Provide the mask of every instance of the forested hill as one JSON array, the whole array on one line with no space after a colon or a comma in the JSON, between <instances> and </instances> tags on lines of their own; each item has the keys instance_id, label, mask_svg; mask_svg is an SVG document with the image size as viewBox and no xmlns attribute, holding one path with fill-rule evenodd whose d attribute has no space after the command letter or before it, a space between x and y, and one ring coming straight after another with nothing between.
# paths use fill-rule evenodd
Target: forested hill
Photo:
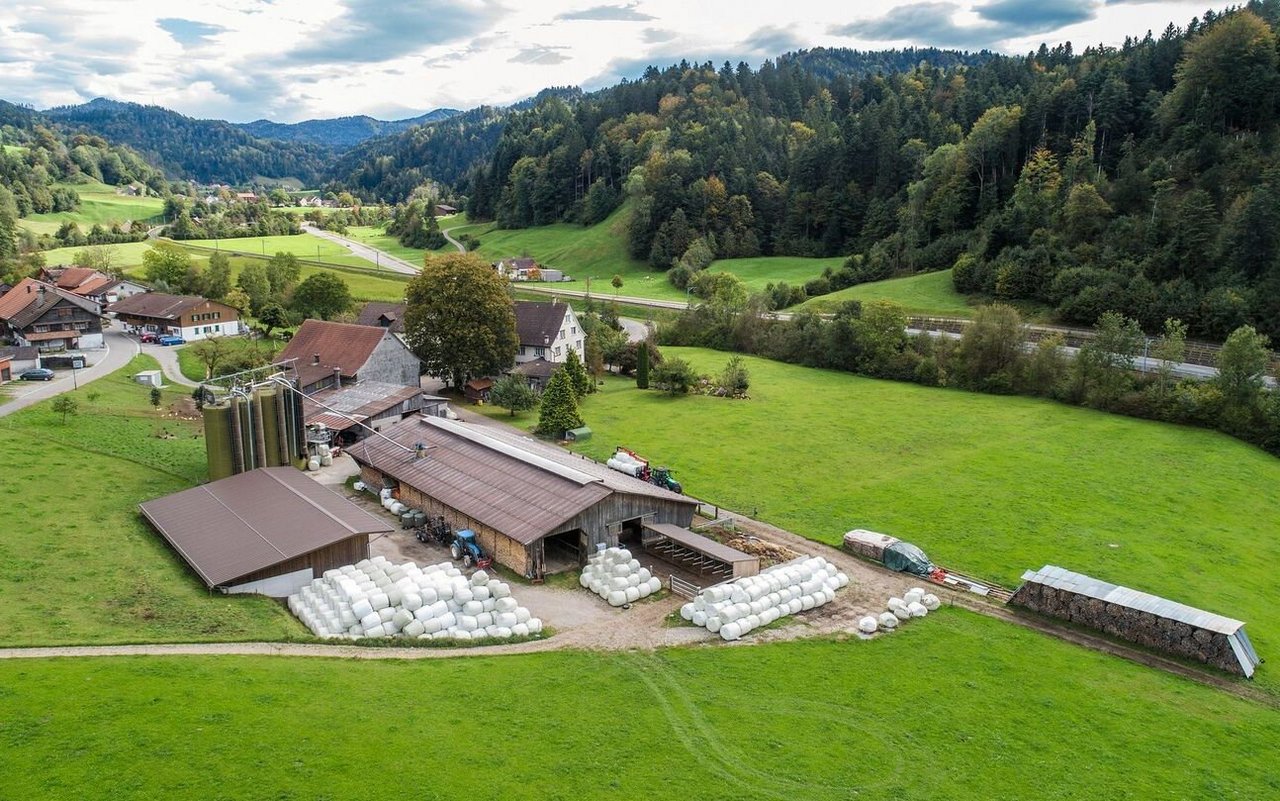
<instances>
[{"instance_id":1,"label":"forested hill","mask_svg":"<svg viewBox=\"0 0 1280 801\"><path fill-rule=\"evenodd\" d=\"M65 126L84 130L130 146L143 153L175 178L188 178L203 182L248 183L260 177L275 179L293 177L308 185L315 185L321 171L333 157L329 148L303 142L284 142L257 138L229 123L216 120L197 120L160 107L112 101L99 98L82 105L53 108L43 112L45 116Z\"/></svg>"},{"instance_id":2,"label":"forested hill","mask_svg":"<svg viewBox=\"0 0 1280 801\"><path fill-rule=\"evenodd\" d=\"M925 47L866 51L843 48L818 48L785 53L775 60L779 65L792 63L818 78L829 80L841 75L854 76L908 72L923 64L942 69L951 69L962 66L977 66L991 60L996 55L989 51L970 52Z\"/></svg>"},{"instance_id":3,"label":"forested hill","mask_svg":"<svg viewBox=\"0 0 1280 801\"><path fill-rule=\"evenodd\" d=\"M441 108L413 118L390 121L386 121L363 115L326 119L316 119L290 124L273 122L264 119L234 125L254 137L293 142L307 142L342 151L370 139L396 134L416 126L437 122L459 114L458 110Z\"/></svg>"},{"instance_id":4,"label":"forested hill","mask_svg":"<svg viewBox=\"0 0 1280 801\"><path fill-rule=\"evenodd\" d=\"M819 76L792 57L752 69L681 64L567 103L552 99L508 117L493 156L471 181L469 212L508 227L602 220L628 194L635 199L628 241L631 252L665 270L695 247L719 257L777 254L854 256L816 291L903 273L951 268L961 290L1051 306L1064 321L1091 324L1105 309L1121 310L1155 331L1168 316L1188 321L1196 335L1219 338L1246 321L1280 339L1280 156L1277 152L1277 44L1278 0L1265 0L1110 47L1074 52L1070 45L944 69L929 63L902 73Z\"/></svg>"}]
</instances>

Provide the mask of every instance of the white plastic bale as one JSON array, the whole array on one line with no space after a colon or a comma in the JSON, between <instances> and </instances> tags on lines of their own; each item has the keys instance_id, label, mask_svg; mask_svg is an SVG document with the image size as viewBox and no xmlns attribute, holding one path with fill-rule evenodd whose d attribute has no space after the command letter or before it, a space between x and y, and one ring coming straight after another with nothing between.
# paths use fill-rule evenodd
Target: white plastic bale
<instances>
[{"instance_id":1,"label":"white plastic bale","mask_svg":"<svg viewBox=\"0 0 1280 801\"><path fill-rule=\"evenodd\" d=\"M474 594L469 587L465 587L461 588L455 588L453 595L454 600L464 604L474 599Z\"/></svg>"},{"instance_id":2,"label":"white plastic bale","mask_svg":"<svg viewBox=\"0 0 1280 801\"><path fill-rule=\"evenodd\" d=\"M718 632L724 641L733 641L741 638L741 628L739 624L735 622L723 625Z\"/></svg>"},{"instance_id":3,"label":"white plastic bale","mask_svg":"<svg viewBox=\"0 0 1280 801\"><path fill-rule=\"evenodd\" d=\"M474 616L466 615L458 615L456 625L459 629L467 631L474 631L478 626L478 621Z\"/></svg>"},{"instance_id":4,"label":"white plastic bale","mask_svg":"<svg viewBox=\"0 0 1280 801\"><path fill-rule=\"evenodd\" d=\"M589 588L592 583L592 574L584 570L579 579L579 583L582 588Z\"/></svg>"},{"instance_id":5,"label":"white plastic bale","mask_svg":"<svg viewBox=\"0 0 1280 801\"><path fill-rule=\"evenodd\" d=\"M435 633L441 631L444 627L440 619L428 619L420 621L423 627L423 632L429 634Z\"/></svg>"},{"instance_id":6,"label":"white plastic bale","mask_svg":"<svg viewBox=\"0 0 1280 801\"><path fill-rule=\"evenodd\" d=\"M543 624L540 618L532 617L526 621L527 627L532 634L536 634L542 632Z\"/></svg>"},{"instance_id":7,"label":"white plastic bale","mask_svg":"<svg viewBox=\"0 0 1280 801\"><path fill-rule=\"evenodd\" d=\"M456 626L457 622L457 614L450 612L448 612L436 619L440 621L443 628L450 628Z\"/></svg>"},{"instance_id":8,"label":"white plastic bale","mask_svg":"<svg viewBox=\"0 0 1280 801\"><path fill-rule=\"evenodd\" d=\"M810 610L815 607L815 602L813 596L808 594L802 596L799 600L801 604L801 610L806 611Z\"/></svg>"},{"instance_id":9,"label":"white plastic bale","mask_svg":"<svg viewBox=\"0 0 1280 801\"><path fill-rule=\"evenodd\" d=\"M473 599L481 601L487 600L492 596L487 586L482 585L473 587Z\"/></svg>"},{"instance_id":10,"label":"white plastic bale","mask_svg":"<svg viewBox=\"0 0 1280 801\"><path fill-rule=\"evenodd\" d=\"M370 629L365 629L365 636L370 637L381 637L388 636L387 633L381 624Z\"/></svg>"},{"instance_id":11,"label":"white plastic bale","mask_svg":"<svg viewBox=\"0 0 1280 801\"><path fill-rule=\"evenodd\" d=\"M358 620L363 629L367 631L381 624L382 620L380 616L377 612L371 612Z\"/></svg>"},{"instance_id":12,"label":"white plastic bale","mask_svg":"<svg viewBox=\"0 0 1280 801\"><path fill-rule=\"evenodd\" d=\"M391 620L396 613L396 609L391 607L385 607L377 611L381 621L384 622Z\"/></svg>"},{"instance_id":13,"label":"white plastic bale","mask_svg":"<svg viewBox=\"0 0 1280 801\"><path fill-rule=\"evenodd\" d=\"M907 609L911 616L912 617L925 617L928 613L927 608L919 602L915 602L908 605Z\"/></svg>"},{"instance_id":14,"label":"white plastic bale","mask_svg":"<svg viewBox=\"0 0 1280 801\"><path fill-rule=\"evenodd\" d=\"M479 601L472 600L462 604L462 610L463 614L471 616L479 615L483 611L483 604Z\"/></svg>"},{"instance_id":15,"label":"white plastic bale","mask_svg":"<svg viewBox=\"0 0 1280 801\"><path fill-rule=\"evenodd\" d=\"M518 605L515 598L505 597L496 600L495 605L495 609L500 612L514 612Z\"/></svg>"},{"instance_id":16,"label":"white plastic bale","mask_svg":"<svg viewBox=\"0 0 1280 801\"><path fill-rule=\"evenodd\" d=\"M392 620L398 627L402 629L415 619L412 613L403 609L401 609L393 615Z\"/></svg>"},{"instance_id":17,"label":"white plastic bale","mask_svg":"<svg viewBox=\"0 0 1280 801\"><path fill-rule=\"evenodd\" d=\"M518 607L515 611L518 623L526 623L531 620L531 612L526 608L522 607Z\"/></svg>"},{"instance_id":18,"label":"white plastic bale","mask_svg":"<svg viewBox=\"0 0 1280 801\"><path fill-rule=\"evenodd\" d=\"M414 611L413 614L414 618L421 621L429 620L433 617L431 613L430 607L423 606Z\"/></svg>"},{"instance_id":19,"label":"white plastic bale","mask_svg":"<svg viewBox=\"0 0 1280 801\"><path fill-rule=\"evenodd\" d=\"M482 612L476 616L477 628L487 628L495 623L494 615L490 612Z\"/></svg>"},{"instance_id":20,"label":"white plastic bale","mask_svg":"<svg viewBox=\"0 0 1280 801\"><path fill-rule=\"evenodd\" d=\"M889 611L893 611L898 608L907 606L906 605L902 598L892 597L887 601L887 608Z\"/></svg>"},{"instance_id":21,"label":"white plastic bale","mask_svg":"<svg viewBox=\"0 0 1280 801\"><path fill-rule=\"evenodd\" d=\"M401 605L403 600L403 591L397 586L392 586L388 588L386 592L389 604L393 606Z\"/></svg>"},{"instance_id":22,"label":"white plastic bale","mask_svg":"<svg viewBox=\"0 0 1280 801\"><path fill-rule=\"evenodd\" d=\"M508 584L504 582L498 582L496 586L490 588L492 596L497 599L508 598L512 595Z\"/></svg>"},{"instance_id":23,"label":"white plastic bale","mask_svg":"<svg viewBox=\"0 0 1280 801\"><path fill-rule=\"evenodd\" d=\"M511 627L513 636L522 637L528 636L530 633L527 625L522 623L518 623Z\"/></svg>"},{"instance_id":24,"label":"white plastic bale","mask_svg":"<svg viewBox=\"0 0 1280 801\"><path fill-rule=\"evenodd\" d=\"M489 575L483 570L477 570L471 577L470 581L472 585L477 587L486 585L489 580Z\"/></svg>"},{"instance_id":25,"label":"white plastic bale","mask_svg":"<svg viewBox=\"0 0 1280 801\"><path fill-rule=\"evenodd\" d=\"M904 603L908 605L919 602L925 593L921 588L912 588L905 593L903 597Z\"/></svg>"},{"instance_id":26,"label":"white plastic bale","mask_svg":"<svg viewBox=\"0 0 1280 801\"><path fill-rule=\"evenodd\" d=\"M639 590L635 587L628 587L624 592L628 603L633 603L639 600Z\"/></svg>"},{"instance_id":27,"label":"white plastic bale","mask_svg":"<svg viewBox=\"0 0 1280 801\"><path fill-rule=\"evenodd\" d=\"M502 612L494 615L494 623L500 627L504 627L510 629L520 624L513 612Z\"/></svg>"},{"instance_id":28,"label":"white plastic bale","mask_svg":"<svg viewBox=\"0 0 1280 801\"><path fill-rule=\"evenodd\" d=\"M458 628L456 629L451 629L450 632L453 639L460 641L468 641L473 639L471 632L464 629Z\"/></svg>"},{"instance_id":29,"label":"white plastic bale","mask_svg":"<svg viewBox=\"0 0 1280 801\"><path fill-rule=\"evenodd\" d=\"M920 603L929 611L936 611L941 605L940 600L937 596L931 593L928 593L923 596Z\"/></svg>"},{"instance_id":30,"label":"white plastic bale","mask_svg":"<svg viewBox=\"0 0 1280 801\"><path fill-rule=\"evenodd\" d=\"M613 590L609 592L606 601L612 606L619 607L628 602L626 591L620 590Z\"/></svg>"},{"instance_id":31,"label":"white plastic bale","mask_svg":"<svg viewBox=\"0 0 1280 801\"><path fill-rule=\"evenodd\" d=\"M893 612L884 612L879 615L878 621L880 630L892 630L898 626L899 620Z\"/></svg>"},{"instance_id":32,"label":"white plastic bale","mask_svg":"<svg viewBox=\"0 0 1280 801\"><path fill-rule=\"evenodd\" d=\"M642 599L647 597L652 594L649 585L646 583L640 583L636 588L639 593L639 598Z\"/></svg>"},{"instance_id":33,"label":"white plastic bale","mask_svg":"<svg viewBox=\"0 0 1280 801\"><path fill-rule=\"evenodd\" d=\"M401 603L405 610L411 612L415 612L423 606L423 601L420 595L416 593L406 593L403 597Z\"/></svg>"},{"instance_id":34,"label":"white plastic bale","mask_svg":"<svg viewBox=\"0 0 1280 801\"><path fill-rule=\"evenodd\" d=\"M377 611L389 607L390 603L387 593L378 592L371 595L368 599L371 605L373 610Z\"/></svg>"},{"instance_id":35,"label":"white plastic bale","mask_svg":"<svg viewBox=\"0 0 1280 801\"><path fill-rule=\"evenodd\" d=\"M896 618L901 621L908 620L911 616L907 606L902 606L894 609L892 611Z\"/></svg>"},{"instance_id":36,"label":"white plastic bale","mask_svg":"<svg viewBox=\"0 0 1280 801\"><path fill-rule=\"evenodd\" d=\"M662 583L660 579L656 577L651 577L647 583L651 593L658 593L662 588Z\"/></svg>"},{"instance_id":37,"label":"white plastic bale","mask_svg":"<svg viewBox=\"0 0 1280 801\"><path fill-rule=\"evenodd\" d=\"M878 627L878 623L877 618L870 616L864 616L859 621L857 625L859 631L866 634L874 633Z\"/></svg>"},{"instance_id":38,"label":"white plastic bale","mask_svg":"<svg viewBox=\"0 0 1280 801\"><path fill-rule=\"evenodd\" d=\"M648 582L652 578L652 574L650 570L646 568L641 568L636 572L641 582Z\"/></svg>"},{"instance_id":39,"label":"white plastic bale","mask_svg":"<svg viewBox=\"0 0 1280 801\"><path fill-rule=\"evenodd\" d=\"M704 611L698 610L693 613L691 620L695 626L704 627L706 624L707 616Z\"/></svg>"}]
</instances>

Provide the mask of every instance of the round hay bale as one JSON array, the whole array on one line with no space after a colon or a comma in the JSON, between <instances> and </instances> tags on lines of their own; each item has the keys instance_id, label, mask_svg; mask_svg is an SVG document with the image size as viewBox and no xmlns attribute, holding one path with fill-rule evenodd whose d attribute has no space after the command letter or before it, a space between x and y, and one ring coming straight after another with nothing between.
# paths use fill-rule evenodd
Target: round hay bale
<instances>
[{"instance_id":1,"label":"round hay bale","mask_svg":"<svg viewBox=\"0 0 1280 801\"><path fill-rule=\"evenodd\" d=\"M898 620L903 621L907 620L912 616L905 605L892 610L892 612Z\"/></svg>"},{"instance_id":2,"label":"round hay bale","mask_svg":"<svg viewBox=\"0 0 1280 801\"><path fill-rule=\"evenodd\" d=\"M878 627L878 622L877 618L870 616L865 616L860 619L857 625L859 631L865 634L870 634L875 632Z\"/></svg>"},{"instance_id":3,"label":"round hay bale","mask_svg":"<svg viewBox=\"0 0 1280 801\"><path fill-rule=\"evenodd\" d=\"M918 602L914 602L908 605L907 609L911 616L912 617L925 617L928 613L928 611L924 605Z\"/></svg>"},{"instance_id":4,"label":"round hay bale","mask_svg":"<svg viewBox=\"0 0 1280 801\"><path fill-rule=\"evenodd\" d=\"M921 598L921 603L928 611L936 611L940 606L940 599L935 595L931 593L927 593Z\"/></svg>"},{"instance_id":5,"label":"round hay bale","mask_svg":"<svg viewBox=\"0 0 1280 801\"><path fill-rule=\"evenodd\" d=\"M890 612L885 612L880 614L878 620L880 629L886 631L895 629L898 625L898 619L894 613Z\"/></svg>"}]
</instances>

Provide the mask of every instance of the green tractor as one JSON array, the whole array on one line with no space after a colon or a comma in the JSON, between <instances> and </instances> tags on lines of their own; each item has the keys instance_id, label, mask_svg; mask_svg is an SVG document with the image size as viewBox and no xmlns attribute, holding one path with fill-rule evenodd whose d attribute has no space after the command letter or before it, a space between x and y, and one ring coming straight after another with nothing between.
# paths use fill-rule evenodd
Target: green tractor
<instances>
[{"instance_id":1,"label":"green tractor","mask_svg":"<svg viewBox=\"0 0 1280 801\"><path fill-rule=\"evenodd\" d=\"M492 563L492 557L484 553L476 539L475 533L469 529L463 529L455 532L450 548L451 555L454 560L461 560L466 568L476 567L481 569L489 567Z\"/></svg>"},{"instance_id":2,"label":"green tractor","mask_svg":"<svg viewBox=\"0 0 1280 801\"><path fill-rule=\"evenodd\" d=\"M648 481L653 484L664 488L678 494L682 494L682 485L674 479L669 468L665 467L654 467L649 470Z\"/></svg>"}]
</instances>

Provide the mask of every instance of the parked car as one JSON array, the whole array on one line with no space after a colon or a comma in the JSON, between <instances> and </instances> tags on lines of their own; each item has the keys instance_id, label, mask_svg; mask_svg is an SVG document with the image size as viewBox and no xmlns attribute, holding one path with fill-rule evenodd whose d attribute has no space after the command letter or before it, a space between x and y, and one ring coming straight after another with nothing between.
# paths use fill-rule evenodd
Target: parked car
<instances>
[{"instance_id":1,"label":"parked car","mask_svg":"<svg viewBox=\"0 0 1280 801\"><path fill-rule=\"evenodd\" d=\"M140 341L143 343L154 343L158 338L158 334L151 332L145 332L140 335Z\"/></svg>"},{"instance_id":2,"label":"parked car","mask_svg":"<svg viewBox=\"0 0 1280 801\"><path fill-rule=\"evenodd\" d=\"M32 381L40 380L45 381L49 381L54 379L55 375L52 370L45 368L34 368L23 372L19 376L19 380Z\"/></svg>"},{"instance_id":3,"label":"parked car","mask_svg":"<svg viewBox=\"0 0 1280 801\"><path fill-rule=\"evenodd\" d=\"M164 346L181 345L186 343L185 339L179 336L171 335L166 335L158 338L157 341L159 345Z\"/></svg>"}]
</instances>

